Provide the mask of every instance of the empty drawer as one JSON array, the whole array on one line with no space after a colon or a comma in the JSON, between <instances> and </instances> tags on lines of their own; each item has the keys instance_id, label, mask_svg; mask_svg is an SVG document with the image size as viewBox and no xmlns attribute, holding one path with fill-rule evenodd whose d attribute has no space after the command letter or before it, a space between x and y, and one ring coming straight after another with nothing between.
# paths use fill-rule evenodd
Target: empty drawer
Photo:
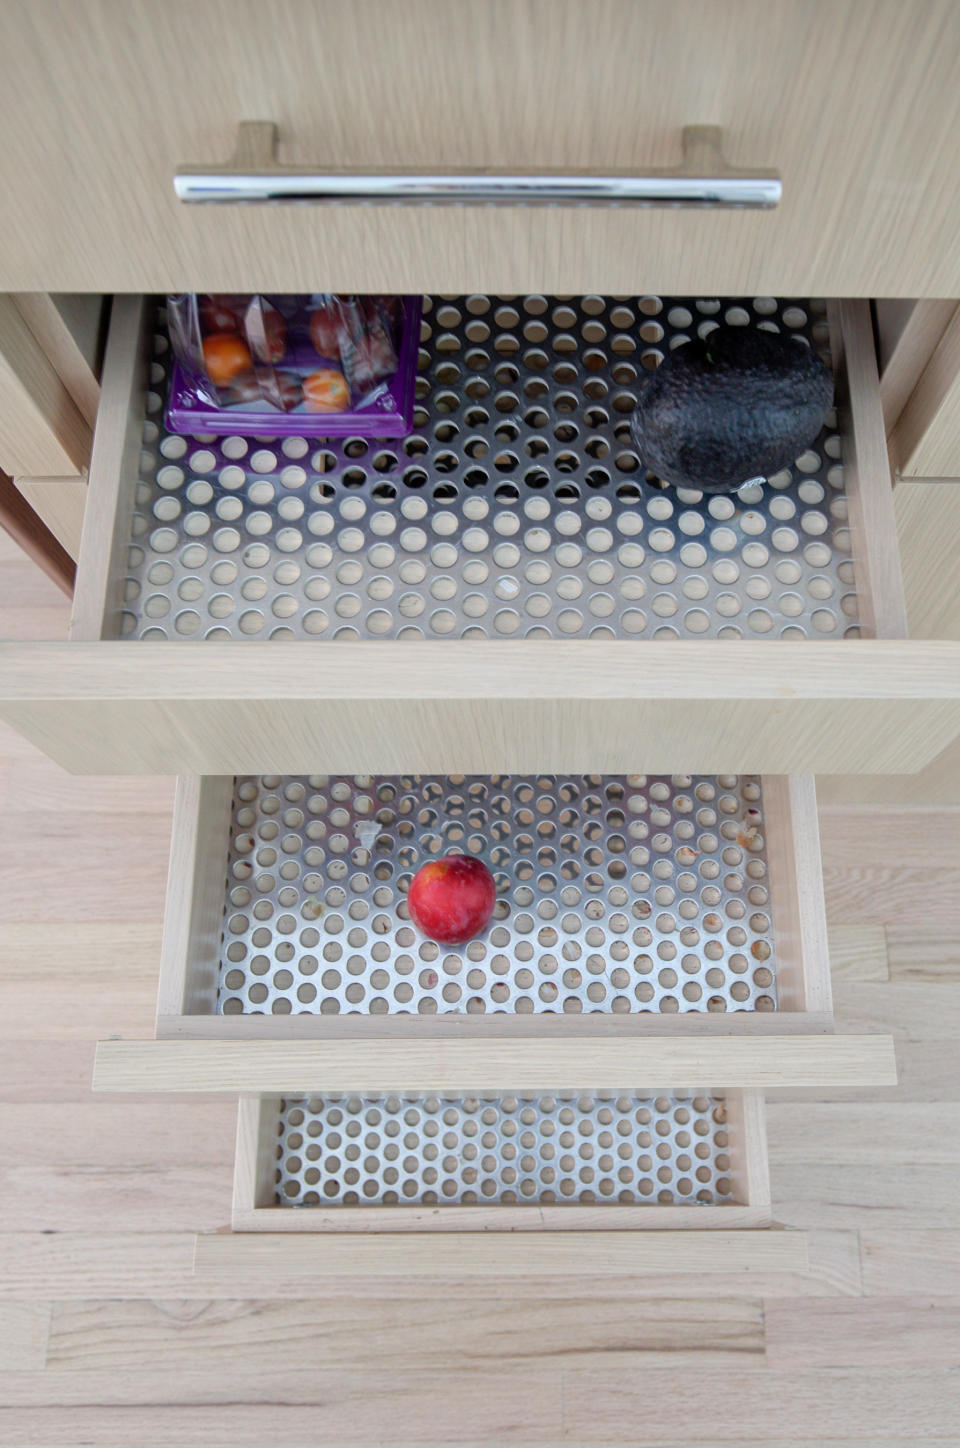
<instances>
[{"instance_id":1,"label":"empty drawer","mask_svg":"<svg viewBox=\"0 0 960 1448\"><path fill-rule=\"evenodd\" d=\"M640 1228L730 1228L768 1226L771 1217L763 1098L760 1092L591 1093L580 1091L533 1094L322 1096L244 1100L240 1106L233 1217L234 1229L270 1231L363 1231L632 1230Z\"/></svg>"}]
</instances>

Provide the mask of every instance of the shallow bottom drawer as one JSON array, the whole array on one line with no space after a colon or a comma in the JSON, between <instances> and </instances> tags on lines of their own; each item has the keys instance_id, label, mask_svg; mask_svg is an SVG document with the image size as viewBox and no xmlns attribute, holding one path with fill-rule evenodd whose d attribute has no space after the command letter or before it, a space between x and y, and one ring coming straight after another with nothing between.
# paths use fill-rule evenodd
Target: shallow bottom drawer
<instances>
[{"instance_id":1,"label":"shallow bottom drawer","mask_svg":"<svg viewBox=\"0 0 960 1448\"><path fill-rule=\"evenodd\" d=\"M244 1100L240 1105L233 1224L240 1231L517 1231L755 1227L769 1224L770 1196L762 1093L756 1091L625 1093L569 1092L552 1094L338 1095Z\"/></svg>"}]
</instances>

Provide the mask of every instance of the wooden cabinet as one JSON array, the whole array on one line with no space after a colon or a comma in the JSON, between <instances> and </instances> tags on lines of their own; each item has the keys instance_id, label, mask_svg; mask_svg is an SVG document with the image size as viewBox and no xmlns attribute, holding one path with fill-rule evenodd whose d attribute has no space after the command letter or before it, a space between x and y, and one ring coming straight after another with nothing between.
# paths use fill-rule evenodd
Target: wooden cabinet
<instances>
[{"instance_id":1,"label":"wooden cabinet","mask_svg":"<svg viewBox=\"0 0 960 1448\"><path fill-rule=\"evenodd\" d=\"M237 1L9 0L0 19L0 60L5 128L0 184L5 230L0 286L7 290L148 291L230 289L435 292L633 292L638 284L673 293L938 297L960 295L960 161L956 147L960 102L955 76L960 14L950 0L904 5L898 0L726 0L719 4L646 0L507 0L470 6L411 0L405 5ZM224 206L186 207L175 199L171 180L179 163L226 161L242 119L277 123L283 159L332 167L606 171L675 164L685 124L719 124L731 163L780 169L784 199L774 212L569 208Z\"/></svg>"},{"instance_id":2,"label":"wooden cabinet","mask_svg":"<svg viewBox=\"0 0 960 1448\"><path fill-rule=\"evenodd\" d=\"M97 1088L241 1095L233 1226L288 1240L200 1243L198 1275L230 1272L231 1252L255 1250L280 1274L318 1267L365 1273L375 1232L378 1273L490 1268L489 1232L511 1271L584 1271L799 1267L805 1250L796 1234L773 1233L761 1096L770 1087L880 1088L896 1079L890 1038L834 1035L812 775L923 772L960 738L960 645L935 595L944 531L900 517L912 595L926 600L908 627L887 436L918 390L904 358L880 389L868 297L911 296L950 339L945 296L960 294L957 54L960 14L951 3L638 3L354 4L15 3L0 18L8 143L0 162L8 234L0 280L8 290L99 289L116 293L95 430L70 642L0 648L0 715L72 771L179 773L156 1041L101 1044ZM397 441L178 437L163 422L169 351L156 292L263 289L425 292L414 432ZM629 418L641 378L672 345L719 321L792 330L833 357L838 404L821 436L793 467L733 500L660 490L631 447ZM276 121L283 160L341 168L590 172L670 166L687 124L721 125L729 161L781 171L784 197L776 211L570 206L182 205L172 191L178 164L226 159L241 120ZM414 935L405 894L417 862L454 847L489 857L498 874L498 910L487 936L456 953Z\"/></svg>"}]
</instances>

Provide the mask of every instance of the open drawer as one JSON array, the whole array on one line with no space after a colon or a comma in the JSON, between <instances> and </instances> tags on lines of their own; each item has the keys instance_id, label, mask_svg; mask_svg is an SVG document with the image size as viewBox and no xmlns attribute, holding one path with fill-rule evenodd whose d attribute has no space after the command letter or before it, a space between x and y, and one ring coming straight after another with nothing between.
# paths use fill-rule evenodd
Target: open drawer
<instances>
[{"instance_id":1,"label":"open drawer","mask_svg":"<svg viewBox=\"0 0 960 1448\"><path fill-rule=\"evenodd\" d=\"M157 1036L290 1039L294 1037L458 1039L589 1033L807 1032L833 1029L815 788L810 776L285 776L180 778L175 809L158 1009ZM411 924L405 897L411 878L425 861L451 850L477 854L490 865L498 885L497 905L489 929L463 947L444 947L422 937Z\"/></svg>"},{"instance_id":2,"label":"open drawer","mask_svg":"<svg viewBox=\"0 0 960 1448\"><path fill-rule=\"evenodd\" d=\"M770 1225L770 1193L763 1095L756 1091L703 1093L577 1092L529 1094L325 1096L247 1099L240 1101L232 1220L233 1230L319 1232L611 1230L762 1227Z\"/></svg>"},{"instance_id":3,"label":"open drawer","mask_svg":"<svg viewBox=\"0 0 960 1448\"><path fill-rule=\"evenodd\" d=\"M890 482L868 304L643 297L426 298L414 433L393 442L185 438L165 431L163 415L169 348L153 301L127 297L114 301L70 645L8 646L0 657L0 713L69 768L86 772L307 772L320 754L334 771L633 769L639 740L648 769L751 769L772 772L915 772L960 732L960 651L954 643L907 643ZM837 374L838 411L814 446L780 475L733 498L662 489L644 473L628 431L639 380L675 342L720 320L796 331L831 354Z\"/></svg>"}]
</instances>

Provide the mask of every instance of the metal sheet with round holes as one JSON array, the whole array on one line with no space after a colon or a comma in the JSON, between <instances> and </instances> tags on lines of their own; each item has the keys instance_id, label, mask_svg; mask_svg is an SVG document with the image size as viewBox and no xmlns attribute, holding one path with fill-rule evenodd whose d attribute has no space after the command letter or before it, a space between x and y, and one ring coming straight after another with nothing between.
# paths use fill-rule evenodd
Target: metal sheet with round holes
<instances>
[{"instance_id":1,"label":"metal sheet with round holes","mask_svg":"<svg viewBox=\"0 0 960 1448\"><path fill-rule=\"evenodd\" d=\"M218 992L219 1013L471 1013L771 1011L777 1006L774 949L759 776L329 776L240 777L236 782L228 860ZM499 892L494 918L484 935L456 949L420 937L410 922L405 898L410 879L424 861L449 851L477 854L493 869Z\"/></svg>"},{"instance_id":2,"label":"metal sheet with round holes","mask_svg":"<svg viewBox=\"0 0 960 1448\"><path fill-rule=\"evenodd\" d=\"M840 442L833 416L815 444L789 469L734 496L703 497L698 491L663 489L646 475L628 437L630 417L641 378L672 346L720 322L790 331L825 351L828 339L824 303L718 299L426 297L414 433L391 442L188 438L165 432L162 420L169 343L158 330L132 528L121 635L142 639L188 638L701 637L839 637L859 631Z\"/></svg>"},{"instance_id":3,"label":"metal sheet with round holes","mask_svg":"<svg viewBox=\"0 0 960 1448\"><path fill-rule=\"evenodd\" d=\"M281 1103L276 1151L275 1204L283 1206L443 1205L510 1204L721 1204L731 1202L725 1104L710 1096L564 1095L554 1096L338 1096L293 1099Z\"/></svg>"}]
</instances>

